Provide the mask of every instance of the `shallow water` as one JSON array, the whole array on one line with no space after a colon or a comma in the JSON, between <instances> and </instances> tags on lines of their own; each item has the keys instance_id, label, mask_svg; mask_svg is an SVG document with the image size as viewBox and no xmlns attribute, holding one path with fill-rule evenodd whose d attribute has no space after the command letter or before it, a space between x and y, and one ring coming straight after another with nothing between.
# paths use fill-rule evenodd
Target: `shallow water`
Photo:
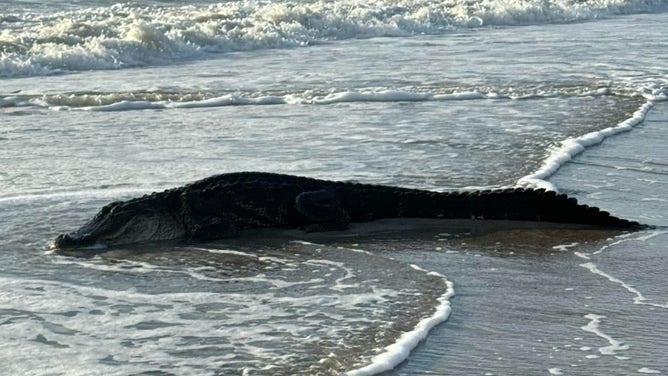
<instances>
[{"instance_id":1,"label":"shallow water","mask_svg":"<svg viewBox=\"0 0 668 376\"><path fill-rule=\"evenodd\" d=\"M550 182L563 191L622 217L665 226L663 129L666 123L665 3L661 2L605 1L594 4L543 2L470 2L435 3L428 9L413 2L268 4L199 2L183 8L164 1L145 6L104 2L50 3L0 1L0 286L0 370L10 374L123 374L147 372L190 373L329 374L379 363L390 369L412 346L399 338L430 318L446 319L445 302L452 306L452 317L438 327L395 373L581 373L617 369L627 373L668 369L662 361L664 335L649 324L665 322L662 274L664 233L584 235L580 232L500 232L508 235L455 237L397 231L374 238L329 240L327 245L262 240L257 243L219 243L186 248L181 245L121 250L79 257L49 253L48 246L57 234L77 228L108 202L174 186L224 171L257 170L439 190L510 186L542 167L549 156L563 155L562 141L622 124L643 106L651 107L631 132L614 136L563 165ZM631 345L605 354L608 337ZM387 345L402 343L394 354ZM392 352L388 361L375 357ZM459 293L448 302L452 287Z\"/></svg>"},{"instance_id":2,"label":"shallow water","mask_svg":"<svg viewBox=\"0 0 668 376\"><path fill-rule=\"evenodd\" d=\"M1 279L4 287L3 302L9 307L3 311L5 333L22 333L22 337L6 336L4 343L14 349L5 366L11 375L46 366L55 373L86 374L90 368L101 375L152 372L217 374L243 371L264 374L309 374L349 369L378 352L377 348L393 344L398 333L411 330L421 316L430 314L430 302L448 290L444 280L384 258L345 249L326 249L308 244L294 244L266 251L254 249L175 248L146 253L116 251L92 258L50 256L50 264L70 276L49 275ZM401 273L405 278L400 282L386 279L387 273ZM76 358L75 362L62 363L63 356ZM38 364L28 354L41 353ZM291 346L276 346L287 342Z\"/></svg>"}]
</instances>

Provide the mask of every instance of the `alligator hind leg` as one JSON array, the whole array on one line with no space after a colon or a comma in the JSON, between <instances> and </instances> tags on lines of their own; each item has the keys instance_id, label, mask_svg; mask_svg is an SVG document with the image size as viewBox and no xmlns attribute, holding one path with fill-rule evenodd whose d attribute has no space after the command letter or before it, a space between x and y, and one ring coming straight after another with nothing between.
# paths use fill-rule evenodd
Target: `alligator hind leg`
<instances>
[{"instance_id":1,"label":"alligator hind leg","mask_svg":"<svg viewBox=\"0 0 668 376\"><path fill-rule=\"evenodd\" d=\"M310 191L304 192L298 195L295 200L295 207L299 213L303 215L309 224L306 225L302 228L307 232L326 231L343 230L347 228L350 222L350 217L346 210L342 207L341 201L336 192L329 190L320 190L316 191Z\"/></svg>"}]
</instances>

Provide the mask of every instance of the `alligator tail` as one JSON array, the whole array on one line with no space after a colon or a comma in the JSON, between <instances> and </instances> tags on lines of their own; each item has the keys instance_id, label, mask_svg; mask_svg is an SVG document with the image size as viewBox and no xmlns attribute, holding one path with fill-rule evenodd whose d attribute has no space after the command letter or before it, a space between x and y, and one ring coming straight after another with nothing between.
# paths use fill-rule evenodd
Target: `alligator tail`
<instances>
[{"instance_id":1,"label":"alligator tail","mask_svg":"<svg viewBox=\"0 0 668 376\"><path fill-rule=\"evenodd\" d=\"M637 230L649 227L636 222L613 216L609 213L598 208L578 203L576 199L563 194L558 194L552 191L517 188L511 189L476 191L470 192L428 193L406 190L399 201L398 217L417 217L486 219L553 222L562 223L592 225Z\"/></svg>"}]
</instances>

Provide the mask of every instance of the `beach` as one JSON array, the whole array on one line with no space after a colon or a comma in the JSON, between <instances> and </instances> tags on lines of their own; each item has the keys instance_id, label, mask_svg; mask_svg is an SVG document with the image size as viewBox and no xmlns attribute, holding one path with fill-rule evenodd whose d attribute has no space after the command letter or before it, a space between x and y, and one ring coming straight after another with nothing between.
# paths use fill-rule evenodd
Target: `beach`
<instances>
[{"instance_id":1,"label":"beach","mask_svg":"<svg viewBox=\"0 0 668 376\"><path fill-rule=\"evenodd\" d=\"M668 15L664 0L560 1L442 1L426 3L406 0L237 2L194 1L186 5L165 1L116 3L103 0L79 2L0 2L0 372L11 375L296 375L425 375L667 374L666 254L668 85L665 45ZM52 248L55 237L81 227L107 204L187 184L211 175L239 171L260 171L445 192L517 188L552 189L619 217L649 225L638 232L537 222L396 218L352 225L345 231L307 233L297 229L248 231L235 238L196 243L179 241L63 252Z\"/></svg>"}]
</instances>

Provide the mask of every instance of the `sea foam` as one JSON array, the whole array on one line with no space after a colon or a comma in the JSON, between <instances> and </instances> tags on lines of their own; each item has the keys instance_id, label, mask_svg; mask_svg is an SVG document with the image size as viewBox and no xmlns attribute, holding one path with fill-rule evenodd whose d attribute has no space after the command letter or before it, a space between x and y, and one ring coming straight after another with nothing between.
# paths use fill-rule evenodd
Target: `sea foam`
<instances>
[{"instance_id":1,"label":"sea foam","mask_svg":"<svg viewBox=\"0 0 668 376\"><path fill-rule=\"evenodd\" d=\"M397 88L375 87L343 90L335 88L318 92L313 90L277 92L270 95L263 92L237 92L233 93L209 92L130 91L124 92L80 92L38 95L27 94L0 96L0 107L27 107L44 108L59 111L103 111L108 112L159 109L180 109L236 106L289 105L328 105L344 103L379 102L430 102L476 100L526 100L546 98L582 96L594 97L612 95L626 95L622 87L619 93L612 93L609 88L604 88L573 85L569 87L540 88L526 87L521 90L501 87L468 87L434 88L413 87Z\"/></svg>"},{"instance_id":2,"label":"sea foam","mask_svg":"<svg viewBox=\"0 0 668 376\"><path fill-rule=\"evenodd\" d=\"M372 359L371 363L363 367L347 372L346 376L353 376L372 375L391 370L407 359L410 353L420 342L426 338L430 330L437 325L445 321L449 317L451 310L449 299L454 296L454 284L446 279L443 275L435 272L428 272L416 265L410 265L414 269L425 272L429 275L442 278L447 286L446 292L438 299L439 303L432 315L423 319L415 326L413 330L403 333L396 342L386 347L383 352Z\"/></svg>"},{"instance_id":3,"label":"sea foam","mask_svg":"<svg viewBox=\"0 0 668 376\"><path fill-rule=\"evenodd\" d=\"M212 53L307 46L333 40L443 33L454 29L501 25L521 25L578 21L641 12L660 12L668 7L664 0L600 0L583 2L554 0L438 1L428 2L412 0L379 0L369 1L349 0L332 2L323 0L310 2L230 1L207 6L143 6L127 3L95 8L81 8L67 11L38 13L16 11L0 19L0 77L31 76L83 70L115 69L203 58Z\"/></svg>"},{"instance_id":4,"label":"sea foam","mask_svg":"<svg viewBox=\"0 0 668 376\"><path fill-rule=\"evenodd\" d=\"M358 250L336 249L321 252L323 246L295 241L283 249L176 247L166 252L138 254L119 249L85 258L49 255L47 259L65 276L59 280L0 276L0 286L8 294L0 294L0 303L7 308L10 319L0 333L0 339L11 345L0 357L9 367L10 374L25 374L31 370L48 368L57 373L84 375L93 369L105 374L154 373L164 369L183 374L195 373L256 374L268 368L272 374L323 374L338 373L362 364L370 364L356 374L367 374L372 370L389 369L403 360L432 327L446 318L450 310L448 299L453 294L452 285L442 276ZM404 276L409 283L387 278L387 274ZM39 361L23 355L39 350ZM75 359L65 367L61 361L63 355ZM103 349L98 352L80 351L91 347ZM385 347L381 354L375 348Z\"/></svg>"},{"instance_id":5,"label":"sea foam","mask_svg":"<svg viewBox=\"0 0 668 376\"><path fill-rule=\"evenodd\" d=\"M581 136L564 140L559 147L555 148L537 171L529 175L523 177L517 182L517 186L532 188L540 188L552 191L558 191L557 187L547 180L553 175L566 163L570 161L576 156L584 151L588 147L599 144L609 137L620 133L629 131L642 122L647 114L654 104L654 100L649 100L638 109L631 117L616 125L605 129L588 133Z\"/></svg>"}]
</instances>

